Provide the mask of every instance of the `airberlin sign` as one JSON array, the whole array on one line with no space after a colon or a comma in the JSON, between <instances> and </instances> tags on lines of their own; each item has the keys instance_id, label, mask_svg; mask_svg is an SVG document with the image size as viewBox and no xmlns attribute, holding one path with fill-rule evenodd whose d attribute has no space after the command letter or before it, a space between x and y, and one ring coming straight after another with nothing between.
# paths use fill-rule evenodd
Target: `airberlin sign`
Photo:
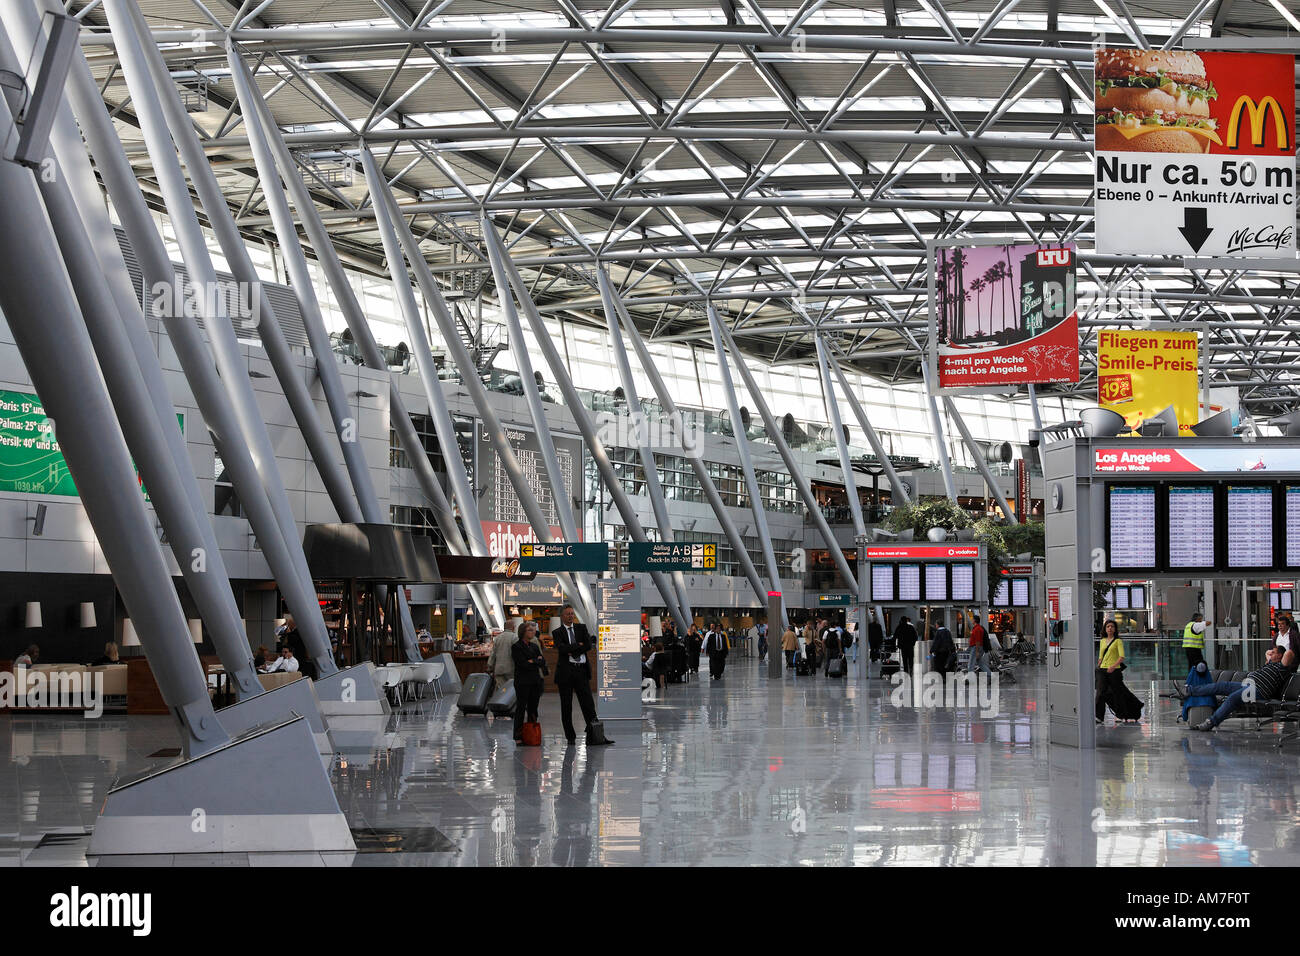
<instances>
[{"instance_id":1,"label":"airberlin sign","mask_svg":"<svg viewBox=\"0 0 1300 956\"><path fill-rule=\"evenodd\" d=\"M1095 189L1096 247L1098 253L1260 257L1293 256L1296 248L1295 227L1296 208L1294 119L1295 115L1294 56L1275 54L1114 49L1097 51L1095 58Z\"/></svg>"}]
</instances>

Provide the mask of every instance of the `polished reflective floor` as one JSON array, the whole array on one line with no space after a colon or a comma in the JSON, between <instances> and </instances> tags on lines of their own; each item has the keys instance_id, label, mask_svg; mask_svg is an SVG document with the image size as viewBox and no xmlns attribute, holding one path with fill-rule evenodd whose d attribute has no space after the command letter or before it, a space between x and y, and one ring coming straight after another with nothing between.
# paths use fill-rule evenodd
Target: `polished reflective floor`
<instances>
[{"instance_id":1,"label":"polished reflective floor","mask_svg":"<svg viewBox=\"0 0 1300 956\"><path fill-rule=\"evenodd\" d=\"M1133 689L1153 705L1140 726L1103 726L1095 755L1046 744L1043 667L1020 667L1015 685L1001 684L992 707L915 707L884 680L771 679L753 658L733 659L723 680L670 686L639 723L608 722L613 747L567 746L559 732L558 701L553 693L542 698L543 748L516 750L508 721L459 715L452 699L415 701L387 718L334 720L338 754L325 759L359 851L345 854L241 854L86 859L88 833L113 779L163 761L175 742L167 718L108 716L92 721L63 715L0 716L0 866L159 865L485 866L536 865L1298 865L1300 860L1300 740L1276 749L1279 728L1232 720L1215 734L1196 734L1175 723L1176 707L1145 684Z\"/></svg>"}]
</instances>

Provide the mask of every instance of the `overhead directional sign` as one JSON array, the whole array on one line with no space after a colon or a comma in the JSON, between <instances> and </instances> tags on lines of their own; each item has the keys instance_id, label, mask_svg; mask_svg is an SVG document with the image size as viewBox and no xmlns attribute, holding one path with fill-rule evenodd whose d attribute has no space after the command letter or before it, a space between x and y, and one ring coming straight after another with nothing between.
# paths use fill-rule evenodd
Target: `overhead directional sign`
<instances>
[{"instance_id":1,"label":"overhead directional sign","mask_svg":"<svg viewBox=\"0 0 1300 956\"><path fill-rule=\"evenodd\" d=\"M818 606L850 606L852 601L850 595L846 594L818 594Z\"/></svg>"},{"instance_id":2,"label":"overhead directional sign","mask_svg":"<svg viewBox=\"0 0 1300 956\"><path fill-rule=\"evenodd\" d=\"M1295 256L1296 179L1295 158L1295 61L1292 55L1121 49L1100 49L1095 55L1095 191L1096 251L1102 254L1157 254L1210 257L1270 257Z\"/></svg>"},{"instance_id":3,"label":"overhead directional sign","mask_svg":"<svg viewBox=\"0 0 1300 956\"><path fill-rule=\"evenodd\" d=\"M609 569L609 551L607 542L584 543L580 542L553 542L549 543L526 543L519 546L519 567L525 571L574 571L601 572Z\"/></svg>"},{"instance_id":4,"label":"overhead directional sign","mask_svg":"<svg viewBox=\"0 0 1300 956\"><path fill-rule=\"evenodd\" d=\"M629 571L711 571L717 569L717 546L713 544L703 544L668 542L629 542Z\"/></svg>"}]
</instances>

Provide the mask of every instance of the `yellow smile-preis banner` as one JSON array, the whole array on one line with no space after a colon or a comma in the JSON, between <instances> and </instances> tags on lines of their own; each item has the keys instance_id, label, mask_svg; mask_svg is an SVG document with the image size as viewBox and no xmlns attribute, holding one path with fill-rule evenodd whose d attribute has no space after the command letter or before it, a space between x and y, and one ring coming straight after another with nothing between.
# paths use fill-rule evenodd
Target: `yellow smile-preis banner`
<instances>
[{"instance_id":1,"label":"yellow smile-preis banner","mask_svg":"<svg viewBox=\"0 0 1300 956\"><path fill-rule=\"evenodd\" d=\"M1190 428L1199 420L1198 393L1199 333L1150 330L1102 330L1098 339L1098 376L1099 404L1124 416L1127 424L1135 427L1172 405L1177 416L1180 437L1191 435Z\"/></svg>"}]
</instances>

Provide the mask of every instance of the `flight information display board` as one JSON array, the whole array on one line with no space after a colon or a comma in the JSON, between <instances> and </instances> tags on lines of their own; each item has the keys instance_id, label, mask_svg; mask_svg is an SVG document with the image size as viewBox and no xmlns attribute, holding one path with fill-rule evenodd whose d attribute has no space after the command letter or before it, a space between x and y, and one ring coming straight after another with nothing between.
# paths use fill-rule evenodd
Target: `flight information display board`
<instances>
[{"instance_id":1,"label":"flight information display board","mask_svg":"<svg viewBox=\"0 0 1300 956\"><path fill-rule=\"evenodd\" d=\"M993 596L992 603L994 607L1005 607L1009 606L1010 600L1010 592L1009 583L1005 580L999 582Z\"/></svg>"},{"instance_id":2,"label":"flight information display board","mask_svg":"<svg viewBox=\"0 0 1300 956\"><path fill-rule=\"evenodd\" d=\"M930 601L941 601L945 602L949 599L947 565L941 564L926 564L924 568L925 592L926 599Z\"/></svg>"},{"instance_id":3,"label":"flight information display board","mask_svg":"<svg viewBox=\"0 0 1300 956\"><path fill-rule=\"evenodd\" d=\"M872 601L880 603L894 601L896 595L894 581L894 570L893 565L876 563L871 565L871 587Z\"/></svg>"},{"instance_id":4,"label":"flight information display board","mask_svg":"<svg viewBox=\"0 0 1300 956\"><path fill-rule=\"evenodd\" d=\"M1126 587L1120 587L1113 590L1113 607L1117 610L1130 610L1130 589Z\"/></svg>"},{"instance_id":5,"label":"flight information display board","mask_svg":"<svg viewBox=\"0 0 1300 956\"><path fill-rule=\"evenodd\" d=\"M1226 486L1226 515L1227 567L1231 569L1268 568L1273 566L1273 488L1266 485L1230 485Z\"/></svg>"},{"instance_id":6,"label":"flight information display board","mask_svg":"<svg viewBox=\"0 0 1300 956\"><path fill-rule=\"evenodd\" d=\"M967 563L953 563L951 567L951 600L956 601L975 601L975 568L973 564Z\"/></svg>"},{"instance_id":7,"label":"flight information display board","mask_svg":"<svg viewBox=\"0 0 1300 956\"><path fill-rule=\"evenodd\" d=\"M1146 590L1145 586L1138 585L1130 588L1130 609L1146 609Z\"/></svg>"},{"instance_id":8,"label":"flight information display board","mask_svg":"<svg viewBox=\"0 0 1300 956\"><path fill-rule=\"evenodd\" d=\"M897 600L904 602L918 602L922 599L921 588L921 564L898 564Z\"/></svg>"},{"instance_id":9,"label":"flight information display board","mask_svg":"<svg viewBox=\"0 0 1300 956\"><path fill-rule=\"evenodd\" d=\"M1215 528L1215 489L1213 485L1171 485L1168 489L1168 524L1167 528L1168 564L1171 569L1210 569L1216 565L1214 526Z\"/></svg>"},{"instance_id":10,"label":"flight information display board","mask_svg":"<svg viewBox=\"0 0 1300 956\"><path fill-rule=\"evenodd\" d=\"M1107 488L1108 540L1109 567L1120 569L1153 569L1157 568L1156 487L1152 485L1112 485Z\"/></svg>"},{"instance_id":11,"label":"flight information display board","mask_svg":"<svg viewBox=\"0 0 1300 956\"><path fill-rule=\"evenodd\" d=\"M1026 578L1013 578L1010 580L1011 590L1011 605L1014 607L1026 607L1030 606L1030 580Z\"/></svg>"},{"instance_id":12,"label":"flight information display board","mask_svg":"<svg viewBox=\"0 0 1300 956\"><path fill-rule=\"evenodd\" d=\"M1284 498L1285 516L1284 520L1285 534L1285 564L1289 567L1300 567L1300 485L1288 485L1284 489Z\"/></svg>"}]
</instances>

